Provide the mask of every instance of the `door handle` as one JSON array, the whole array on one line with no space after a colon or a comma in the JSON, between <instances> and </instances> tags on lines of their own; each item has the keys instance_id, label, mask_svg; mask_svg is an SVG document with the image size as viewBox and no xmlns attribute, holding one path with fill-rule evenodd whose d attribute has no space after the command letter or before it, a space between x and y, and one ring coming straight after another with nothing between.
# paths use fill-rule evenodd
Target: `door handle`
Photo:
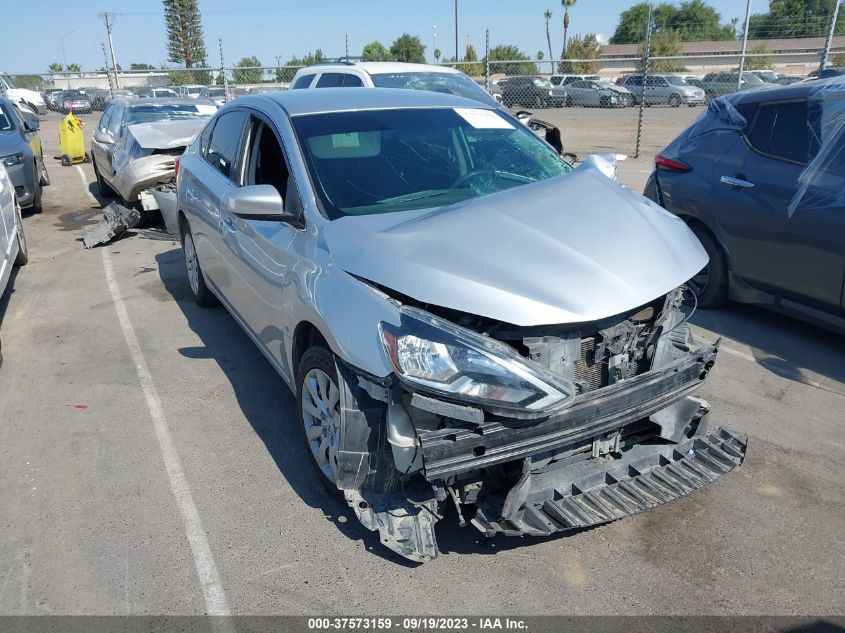
<instances>
[{"instance_id":1,"label":"door handle","mask_svg":"<svg viewBox=\"0 0 845 633\"><path fill-rule=\"evenodd\" d=\"M728 176L721 176L720 182L734 187L747 189L755 186L754 184L746 180L740 178Z\"/></svg>"}]
</instances>

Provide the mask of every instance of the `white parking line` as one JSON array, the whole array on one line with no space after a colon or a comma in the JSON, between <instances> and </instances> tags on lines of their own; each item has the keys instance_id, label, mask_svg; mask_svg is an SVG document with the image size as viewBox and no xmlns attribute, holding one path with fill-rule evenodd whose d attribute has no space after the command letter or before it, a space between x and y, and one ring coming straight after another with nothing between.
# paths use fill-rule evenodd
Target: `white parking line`
<instances>
[{"instance_id":1,"label":"white parking line","mask_svg":"<svg viewBox=\"0 0 845 633\"><path fill-rule=\"evenodd\" d=\"M204 527L191 493L179 455L171 435L162 404L131 322L116 280L108 249L103 248L102 253L105 276L122 330L138 375L176 503L181 514L185 533L189 543L202 590L208 615L223 616L231 614Z\"/></svg>"},{"instance_id":2,"label":"white parking line","mask_svg":"<svg viewBox=\"0 0 845 633\"><path fill-rule=\"evenodd\" d=\"M99 203L92 193L90 192L88 179L81 165L77 164L76 163L75 167L80 177L80 179L85 189L88 196L93 202L97 204Z\"/></svg>"}]
</instances>

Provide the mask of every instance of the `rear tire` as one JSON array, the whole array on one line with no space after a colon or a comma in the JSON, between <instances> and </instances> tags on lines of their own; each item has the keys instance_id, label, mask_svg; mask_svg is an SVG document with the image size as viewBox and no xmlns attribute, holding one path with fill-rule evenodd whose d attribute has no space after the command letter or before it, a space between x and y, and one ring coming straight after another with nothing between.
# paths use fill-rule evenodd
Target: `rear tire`
<instances>
[{"instance_id":1,"label":"rear tire","mask_svg":"<svg viewBox=\"0 0 845 633\"><path fill-rule=\"evenodd\" d=\"M43 212L42 189L40 179L40 175L37 169L37 163L34 178L34 183L33 202L31 209L34 213L39 214Z\"/></svg>"},{"instance_id":2,"label":"rear tire","mask_svg":"<svg viewBox=\"0 0 845 633\"><path fill-rule=\"evenodd\" d=\"M709 262L702 271L688 282L688 286L696 294L698 307L705 309L723 308L728 302L728 270L727 259L723 250L708 231L698 226L693 225L690 228L699 240L707 253L709 258Z\"/></svg>"},{"instance_id":3,"label":"rear tire","mask_svg":"<svg viewBox=\"0 0 845 633\"><path fill-rule=\"evenodd\" d=\"M343 493L337 486L337 461L342 427L341 418L339 383L333 354L328 350L320 346L312 346L302 355L297 372L297 396L299 424L308 457L326 491L336 499L343 501Z\"/></svg>"},{"instance_id":4,"label":"rear tire","mask_svg":"<svg viewBox=\"0 0 845 633\"><path fill-rule=\"evenodd\" d=\"M193 296L196 303L203 307L212 307L218 305L219 301L215 295L208 288L204 279L204 274L202 270L193 240L193 237L187 222L183 222L182 229L182 243L188 275L189 285Z\"/></svg>"}]
</instances>

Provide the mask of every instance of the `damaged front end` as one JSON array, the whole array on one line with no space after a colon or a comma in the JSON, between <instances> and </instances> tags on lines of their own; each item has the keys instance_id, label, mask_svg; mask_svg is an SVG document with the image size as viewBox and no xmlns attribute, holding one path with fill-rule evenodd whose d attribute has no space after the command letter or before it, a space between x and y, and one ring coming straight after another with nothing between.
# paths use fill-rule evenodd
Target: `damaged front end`
<instances>
[{"instance_id":1,"label":"damaged front end","mask_svg":"<svg viewBox=\"0 0 845 633\"><path fill-rule=\"evenodd\" d=\"M543 535L606 523L686 495L743 463L747 439L725 428L710 428L708 403L693 395L714 364L719 343L695 346L682 309L683 288L629 312L594 323L521 327L427 305L414 305L401 297L402 324L380 326L386 354L396 370L388 379L377 378L340 363L342 423L337 484L364 526L379 533L382 544L407 558L421 563L438 555L434 525L452 504L462 526L468 522L487 535Z\"/></svg>"}]
</instances>

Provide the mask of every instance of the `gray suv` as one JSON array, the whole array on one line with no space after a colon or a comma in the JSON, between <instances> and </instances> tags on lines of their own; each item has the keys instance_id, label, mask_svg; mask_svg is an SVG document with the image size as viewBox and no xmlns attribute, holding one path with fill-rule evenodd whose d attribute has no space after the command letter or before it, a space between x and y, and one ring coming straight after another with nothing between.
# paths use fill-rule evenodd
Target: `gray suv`
<instances>
[{"instance_id":1,"label":"gray suv","mask_svg":"<svg viewBox=\"0 0 845 633\"><path fill-rule=\"evenodd\" d=\"M681 77L670 74L657 74L645 76L641 74L633 74L625 77L622 84L633 94L637 103L643 102L647 105L669 105L673 107L678 107L682 104L686 104L692 107L706 102L705 91L688 83Z\"/></svg>"}]
</instances>

